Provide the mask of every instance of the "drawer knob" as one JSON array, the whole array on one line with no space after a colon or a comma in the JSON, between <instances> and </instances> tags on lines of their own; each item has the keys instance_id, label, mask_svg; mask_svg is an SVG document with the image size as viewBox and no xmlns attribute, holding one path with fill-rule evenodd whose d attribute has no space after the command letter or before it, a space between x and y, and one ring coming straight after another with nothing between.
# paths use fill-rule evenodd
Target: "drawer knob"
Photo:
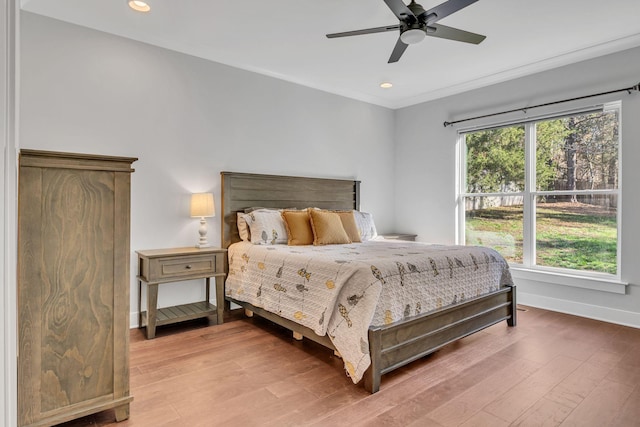
<instances>
[{"instance_id":1,"label":"drawer knob","mask_svg":"<svg viewBox=\"0 0 640 427\"><path fill-rule=\"evenodd\" d=\"M190 265L186 265L185 268L187 269L191 269L192 267L192 265L188 264Z\"/></svg>"}]
</instances>

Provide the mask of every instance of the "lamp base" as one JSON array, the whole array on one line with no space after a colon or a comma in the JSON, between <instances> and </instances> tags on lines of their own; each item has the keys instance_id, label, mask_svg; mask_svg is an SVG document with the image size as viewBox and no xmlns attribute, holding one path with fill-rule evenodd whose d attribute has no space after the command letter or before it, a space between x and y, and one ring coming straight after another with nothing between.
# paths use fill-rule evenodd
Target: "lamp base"
<instances>
[{"instance_id":1,"label":"lamp base","mask_svg":"<svg viewBox=\"0 0 640 427\"><path fill-rule=\"evenodd\" d=\"M208 243L206 235L207 235L207 226L206 221L204 217L201 217L200 221L199 234L200 235L199 242L194 246L197 248L202 248L211 247L211 244Z\"/></svg>"}]
</instances>

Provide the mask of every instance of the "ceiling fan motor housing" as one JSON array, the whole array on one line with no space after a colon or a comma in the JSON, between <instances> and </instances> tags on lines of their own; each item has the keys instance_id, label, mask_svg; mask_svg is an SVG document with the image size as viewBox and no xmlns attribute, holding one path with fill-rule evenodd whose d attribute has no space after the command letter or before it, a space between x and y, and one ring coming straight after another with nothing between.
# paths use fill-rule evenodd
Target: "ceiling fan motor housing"
<instances>
[{"instance_id":1,"label":"ceiling fan motor housing","mask_svg":"<svg viewBox=\"0 0 640 427\"><path fill-rule=\"evenodd\" d=\"M436 19L438 14L434 13L429 13L428 15L423 6L412 1L407 7L413 13L414 17L409 17L412 21L415 17L422 26L426 26L427 23Z\"/></svg>"},{"instance_id":2,"label":"ceiling fan motor housing","mask_svg":"<svg viewBox=\"0 0 640 427\"><path fill-rule=\"evenodd\" d=\"M408 6L407 4L407 8L413 13L414 17L411 17L412 19L415 17L419 17L423 14L425 13L425 9L419 4L412 1Z\"/></svg>"}]
</instances>

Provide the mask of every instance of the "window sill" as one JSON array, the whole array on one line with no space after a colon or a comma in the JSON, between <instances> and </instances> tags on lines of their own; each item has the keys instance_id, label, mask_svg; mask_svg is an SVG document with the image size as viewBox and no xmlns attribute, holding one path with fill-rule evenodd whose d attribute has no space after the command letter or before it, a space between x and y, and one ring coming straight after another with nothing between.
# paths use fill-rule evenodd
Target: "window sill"
<instances>
[{"instance_id":1,"label":"window sill","mask_svg":"<svg viewBox=\"0 0 640 427\"><path fill-rule=\"evenodd\" d=\"M620 294L626 294L627 282L623 282L615 278L611 278L575 275L565 273L540 270L536 270L518 266L510 266L511 273L514 280L518 279L535 281L550 284L567 286Z\"/></svg>"}]
</instances>

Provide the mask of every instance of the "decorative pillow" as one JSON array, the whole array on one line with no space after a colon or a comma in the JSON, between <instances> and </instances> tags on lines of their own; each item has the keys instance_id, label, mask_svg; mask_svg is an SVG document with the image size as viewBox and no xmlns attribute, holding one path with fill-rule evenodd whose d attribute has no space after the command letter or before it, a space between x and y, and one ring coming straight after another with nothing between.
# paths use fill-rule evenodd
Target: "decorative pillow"
<instances>
[{"instance_id":1,"label":"decorative pillow","mask_svg":"<svg viewBox=\"0 0 640 427\"><path fill-rule=\"evenodd\" d=\"M288 245L311 245L314 241L314 236L310 221L308 210L283 210L281 214L284 220L288 237Z\"/></svg>"},{"instance_id":2,"label":"decorative pillow","mask_svg":"<svg viewBox=\"0 0 640 427\"><path fill-rule=\"evenodd\" d=\"M257 207L249 207L244 209L244 213L246 213L247 214L257 210L267 210L282 211L282 209L281 208L277 208ZM292 208L287 208L287 210L296 210L296 208Z\"/></svg>"},{"instance_id":3,"label":"decorative pillow","mask_svg":"<svg viewBox=\"0 0 640 427\"><path fill-rule=\"evenodd\" d=\"M343 226L339 215L334 212L310 209L309 214L314 237L313 244L316 245L339 244L352 243Z\"/></svg>"},{"instance_id":4,"label":"decorative pillow","mask_svg":"<svg viewBox=\"0 0 640 427\"><path fill-rule=\"evenodd\" d=\"M251 242L254 244L270 245L279 244L286 244L288 239L286 231L286 226L279 210L259 209L245 215L245 220L250 229Z\"/></svg>"},{"instance_id":5,"label":"decorative pillow","mask_svg":"<svg viewBox=\"0 0 640 427\"><path fill-rule=\"evenodd\" d=\"M275 209L263 207L249 207L244 209L244 213L247 214L248 214L254 211L261 210L277 210L279 209Z\"/></svg>"},{"instance_id":6,"label":"decorative pillow","mask_svg":"<svg viewBox=\"0 0 640 427\"><path fill-rule=\"evenodd\" d=\"M363 212L354 210L353 212L356 224L359 231L361 241L364 242L372 239L378 236L376 228L374 222L372 213Z\"/></svg>"},{"instance_id":7,"label":"decorative pillow","mask_svg":"<svg viewBox=\"0 0 640 427\"><path fill-rule=\"evenodd\" d=\"M244 241L250 241L250 233L248 225L245 218L248 215L243 213L239 212L237 214L237 226L239 233L240 238Z\"/></svg>"},{"instance_id":8,"label":"decorative pillow","mask_svg":"<svg viewBox=\"0 0 640 427\"><path fill-rule=\"evenodd\" d=\"M352 243L355 242L361 242L360 234L356 223L355 218L353 211L349 210L350 211L333 211L339 215L344 229Z\"/></svg>"}]
</instances>

